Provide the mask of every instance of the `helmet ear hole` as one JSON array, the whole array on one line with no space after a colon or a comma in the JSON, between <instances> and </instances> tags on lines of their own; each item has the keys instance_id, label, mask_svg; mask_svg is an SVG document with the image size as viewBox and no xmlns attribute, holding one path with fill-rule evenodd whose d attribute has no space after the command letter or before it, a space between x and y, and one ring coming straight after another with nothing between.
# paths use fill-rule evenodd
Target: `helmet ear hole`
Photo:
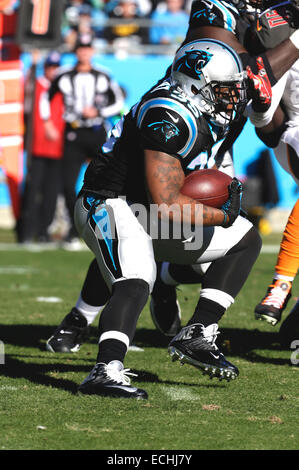
<instances>
[{"instance_id":1,"label":"helmet ear hole","mask_svg":"<svg viewBox=\"0 0 299 470\"><path fill-rule=\"evenodd\" d=\"M197 89L193 83L191 86L191 91L194 95L198 95L198 94L200 90L198 88Z\"/></svg>"}]
</instances>

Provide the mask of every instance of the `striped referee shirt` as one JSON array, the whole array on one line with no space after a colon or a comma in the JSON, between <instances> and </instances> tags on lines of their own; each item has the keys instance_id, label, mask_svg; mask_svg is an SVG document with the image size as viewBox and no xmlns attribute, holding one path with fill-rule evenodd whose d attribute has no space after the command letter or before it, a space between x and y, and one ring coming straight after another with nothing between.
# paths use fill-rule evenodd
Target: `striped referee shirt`
<instances>
[{"instance_id":1,"label":"striped referee shirt","mask_svg":"<svg viewBox=\"0 0 299 470\"><path fill-rule=\"evenodd\" d=\"M113 80L109 76L106 72L99 68L93 66L89 72L78 72L76 68L60 69L57 76L52 83L48 95L50 102L57 93L61 93L63 97L65 111L64 112L64 120L75 128L99 126L103 123L105 119L116 115L120 113L124 104L124 95L119 85ZM85 118L82 111L87 107L95 107L98 111L98 116L91 118ZM47 112L44 112L44 120L46 117Z\"/></svg>"}]
</instances>

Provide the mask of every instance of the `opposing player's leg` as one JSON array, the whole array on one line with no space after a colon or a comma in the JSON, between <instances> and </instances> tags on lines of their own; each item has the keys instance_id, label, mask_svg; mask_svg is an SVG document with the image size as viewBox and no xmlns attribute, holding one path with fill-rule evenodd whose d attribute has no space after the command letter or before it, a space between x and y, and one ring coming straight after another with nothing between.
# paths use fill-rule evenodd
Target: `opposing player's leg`
<instances>
[{"instance_id":1,"label":"opposing player's leg","mask_svg":"<svg viewBox=\"0 0 299 470\"><path fill-rule=\"evenodd\" d=\"M63 319L52 335L48 340L46 344L46 349L51 352L60 353L71 353L79 351L82 344L87 338L89 333L89 328L97 316L103 309L110 297L110 292L100 272L96 258L90 264L84 281L82 289L76 303L68 314Z\"/></svg>"},{"instance_id":2,"label":"opposing player's leg","mask_svg":"<svg viewBox=\"0 0 299 470\"><path fill-rule=\"evenodd\" d=\"M258 126L257 133L267 146L273 148L275 156L281 167L292 176L297 185L299 184L299 105L297 88L299 67L299 61L297 61L278 83L276 89L276 93L273 93L274 101L271 108L277 104L277 97L281 96L282 100L287 116L283 114L282 110L278 107L273 115L272 123L267 126L269 115L254 124ZM255 317L260 320L264 320L275 326L281 319L282 314L290 298L291 294L292 283L297 272L299 264L299 204L296 203L289 218L285 228L275 269L273 280L267 288L265 295L255 309ZM267 125L264 130L263 124Z\"/></svg>"},{"instance_id":3,"label":"opposing player's leg","mask_svg":"<svg viewBox=\"0 0 299 470\"><path fill-rule=\"evenodd\" d=\"M282 348L291 349L297 349L299 344L299 300L298 300L288 315L282 323L280 327L279 334L279 340Z\"/></svg>"},{"instance_id":4,"label":"opposing player's leg","mask_svg":"<svg viewBox=\"0 0 299 470\"><path fill-rule=\"evenodd\" d=\"M99 347L96 364L88 376L79 387L79 392L86 394L93 394L115 396L120 396L128 398L147 398L147 394L144 390L133 387L130 383L130 373L123 365L127 350L136 330L136 323L153 287L156 271L151 239L141 226L125 201L121 199L108 199L104 201L96 200L92 197L81 197L77 201L75 210L76 224L80 234L95 255L103 278L106 283L111 295L101 314L99 322Z\"/></svg>"},{"instance_id":5,"label":"opposing player's leg","mask_svg":"<svg viewBox=\"0 0 299 470\"><path fill-rule=\"evenodd\" d=\"M265 295L259 304L255 307L255 315L257 319L264 320L275 326L281 319L282 314L288 303L291 296L292 284L298 270L299 264L299 200L297 200L288 219L282 239L275 269L273 281L268 287Z\"/></svg>"},{"instance_id":6,"label":"opposing player's leg","mask_svg":"<svg viewBox=\"0 0 299 470\"><path fill-rule=\"evenodd\" d=\"M265 295L259 304L255 307L255 315L257 319L264 320L275 326L281 319L282 314L286 307L291 296L292 283L297 273L299 265L299 201L297 201L289 217L283 234L272 283L268 287ZM299 184L299 107L296 86L299 69L299 62L297 61L288 73L285 88L283 95L283 102L288 114L288 119L285 123L283 131L280 137L280 142L274 149L274 153L282 168L292 176L297 185Z\"/></svg>"},{"instance_id":7,"label":"opposing player's leg","mask_svg":"<svg viewBox=\"0 0 299 470\"><path fill-rule=\"evenodd\" d=\"M181 312L180 305L177 299L176 290L177 282L172 282L169 276L168 277L169 282L164 282L164 273L168 263L157 263L157 276L151 296L150 305L150 313L154 324L158 330L166 336L171 337L175 336L181 328Z\"/></svg>"},{"instance_id":8,"label":"opposing player's leg","mask_svg":"<svg viewBox=\"0 0 299 470\"><path fill-rule=\"evenodd\" d=\"M169 352L174 360L178 359L183 363L188 363L198 368L212 377L229 380L238 377L238 369L232 364L228 362L215 343L218 333L218 323L235 298L245 282L258 255L261 247L261 241L257 232L250 222L242 217L238 218L230 228L214 227L204 228L202 249L196 250L185 250L185 243L174 240L172 250L165 251L165 244L157 242L154 244L158 258L164 251L164 258L168 257L167 261L193 265L206 265L202 272L202 288L199 300L193 315L186 326L172 339L169 345ZM180 271L178 267L171 271L173 280L180 282Z\"/></svg>"}]
</instances>

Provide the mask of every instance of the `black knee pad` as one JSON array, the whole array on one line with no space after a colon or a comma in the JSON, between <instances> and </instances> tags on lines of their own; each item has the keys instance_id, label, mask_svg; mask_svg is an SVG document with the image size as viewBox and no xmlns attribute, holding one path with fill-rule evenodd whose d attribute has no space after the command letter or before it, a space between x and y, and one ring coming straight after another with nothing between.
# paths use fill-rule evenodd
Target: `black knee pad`
<instances>
[{"instance_id":1,"label":"black knee pad","mask_svg":"<svg viewBox=\"0 0 299 470\"><path fill-rule=\"evenodd\" d=\"M137 301L148 297L149 293L149 284L142 279L128 279L120 281L114 283L112 289L112 296L115 292L119 295L123 294L126 299L134 300Z\"/></svg>"}]
</instances>

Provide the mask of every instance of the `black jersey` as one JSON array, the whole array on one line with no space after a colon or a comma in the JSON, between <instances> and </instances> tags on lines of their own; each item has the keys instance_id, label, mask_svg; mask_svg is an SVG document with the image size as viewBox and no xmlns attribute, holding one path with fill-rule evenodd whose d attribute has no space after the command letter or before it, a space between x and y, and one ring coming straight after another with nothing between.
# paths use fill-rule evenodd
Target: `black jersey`
<instances>
[{"instance_id":1,"label":"black jersey","mask_svg":"<svg viewBox=\"0 0 299 470\"><path fill-rule=\"evenodd\" d=\"M262 52L268 49L271 49L279 44L286 39L288 39L295 30L282 15L284 13L279 11L273 10L267 10L261 14L259 18L255 33L260 43Z\"/></svg>"},{"instance_id":2,"label":"black jersey","mask_svg":"<svg viewBox=\"0 0 299 470\"><path fill-rule=\"evenodd\" d=\"M189 21L189 31L204 26L213 26L228 30L236 36L241 42L243 37L243 36L250 23L248 18L244 17L236 7L230 1L216 0L196 0L192 4Z\"/></svg>"},{"instance_id":3,"label":"black jersey","mask_svg":"<svg viewBox=\"0 0 299 470\"><path fill-rule=\"evenodd\" d=\"M184 173L188 174L191 170L212 167L215 161L212 152L213 145L222 140L228 130L214 126L208 122L193 103L176 87L171 86L170 82L166 80L148 92L112 130L110 137L102 147L97 158L90 163L86 171L82 189L105 197L123 195L129 200L133 202L147 203L144 175L144 149L156 150L167 153L180 161Z\"/></svg>"}]
</instances>

